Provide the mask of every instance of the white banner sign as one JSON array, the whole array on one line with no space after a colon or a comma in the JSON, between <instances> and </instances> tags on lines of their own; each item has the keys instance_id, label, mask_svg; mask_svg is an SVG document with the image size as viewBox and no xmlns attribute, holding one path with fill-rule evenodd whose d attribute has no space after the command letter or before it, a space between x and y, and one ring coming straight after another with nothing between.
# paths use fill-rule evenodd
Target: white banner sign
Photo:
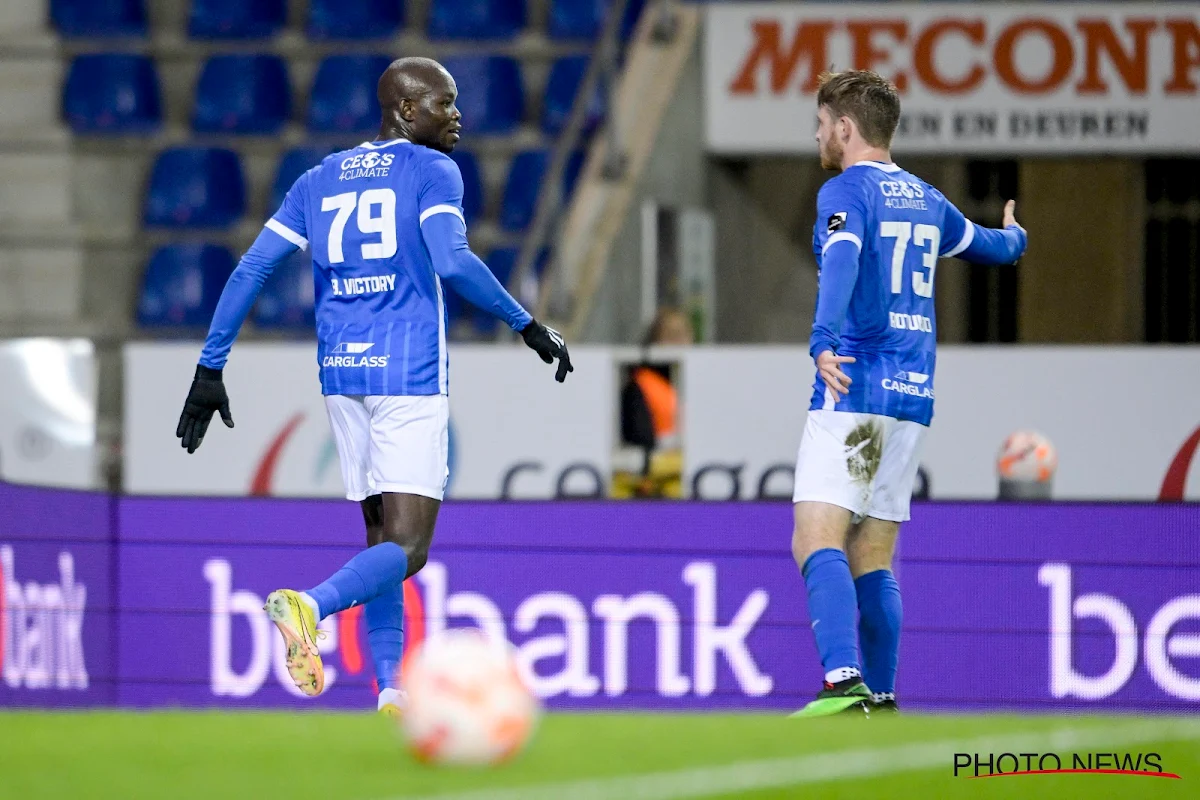
<instances>
[{"instance_id":1,"label":"white banner sign","mask_svg":"<svg viewBox=\"0 0 1200 800\"><path fill-rule=\"evenodd\" d=\"M893 81L902 95L902 118L893 149L898 153L1113 153L1200 152L1200 3L977 4L931 3L906 4L765 3L711 4L707 10L705 53L707 144L720 153L814 153L817 76L826 69L873 69Z\"/></svg>"},{"instance_id":2,"label":"white banner sign","mask_svg":"<svg viewBox=\"0 0 1200 800\"><path fill-rule=\"evenodd\" d=\"M1055 499L1090 500L1156 500L1166 487L1168 499L1200 500L1200 462L1189 470L1200 426L1200 348L1100 347L946 347L938 349L935 414L921 460L934 499L986 499L998 496L996 460L1005 437L1018 430L1036 430L1049 438L1058 451L1059 466L1053 485ZM814 369L810 356L798 348L716 348L689 353L685 383L685 462L691 481L703 469L698 495L715 499L730 497L736 482L739 497L790 496L792 470L812 392ZM1137 375L1154 376L1144 388L1133 386Z\"/></svg>"},{"instance_id":3,"label":"white banner sign","mask_svg":"<svg viewBox=\"0 0 1200 800\"><path fill-rule=\"evenodd\" d=\"M125 348L125 490L136 493L314 496L344 495L339 465L319 384L314 344L239 344L224 373L236 428L228 431L217 418L211 425L201 448L189 456L173 435L200 349L199 342L174 344L132 344ZM608 350L578 346L571 349L576 371L563 385L553 382L553 370L523 346L456 346L451 347L451 497L552 497L558 494L602 495L606 488L614 427L611 418L615 376Z\"/></svg>"},{"instance_id":4,"label":"white banner sign","mask_svg":"<svg viewBox=\"0 0 1200 800\"><path fill-rule=\"evenodd\" d=\"M1076 347L943 347L938 354L936 413L921 461L934 499L983 499L997 497L996 457L1005 438L1016 430L1033 429L1050 438L1060 457L1053 497L1078 500L1200 499L1200 465L1191 467L1200 427L1200 348ZM199 344L139 344L126 348L125 489L134 493L339 496L344 490L317 378L313 345L239 344L225 373L236 429L214 422L200 450L189 457L179 446L174 431L199 350ZM462 346L451 349L451 498L598 496L609 490L619 410L618 362L630 358L628 351L597 347L574 347L576 370L563 385L555 384L550 370L523 347ZM682 351L681 394L686 493L708 499L790 497L793 465L812 391L813 364L800 347L698 347ZM1143 386L1129 383L1139 375L1154 377Z\"/></svg>"},{"instance_id":5,"label":"white banner sign","mask_svg":"<svg viewBox=\"0 0 1200 800\"><path fill-rule=\"evenodd\" d=\"M0 341L0 479L12 482L74 488L99 488L100 482L97 467L96 438L97 369L92 342L81 339L30 338Z\"/></svg>"}]
</instances>

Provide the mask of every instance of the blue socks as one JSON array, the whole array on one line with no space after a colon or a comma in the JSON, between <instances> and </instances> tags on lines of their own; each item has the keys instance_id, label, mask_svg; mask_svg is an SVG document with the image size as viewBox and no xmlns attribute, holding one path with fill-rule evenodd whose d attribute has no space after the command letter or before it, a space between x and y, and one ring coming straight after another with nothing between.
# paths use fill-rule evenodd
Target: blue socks
<instances>
[{"instance_id":1,"label":"blue socks","mask_svg":"<svg viewBox=\"0 0 1200 800\"><path fill-rule=\"evenodd\" d=\"M306 592L317 603L321 619L356 605L365 604L392 588L399 592L407 571L407 557L403 549L395 542L385 542L369 548L357 554L330 578Z\"/></svg>"},{"instance_id":2,"label":"blue socks","mask_svg":"<svg viewBox=\"0 0 1200 800\"><path fill-rule=\"evenodd\" d=\"M396 676L403 649L403 582L398 582L366 603L364 613L367 629L367 636L379 690L398 688Z\"/></svg>"},{"instance_id":3,"label":"blue socks","mask_svg":"<svg viewBox=\"0 0 1200 800\"><path fill-rule=\"evenodd\" d=\"M860 615L859 636L864 668L864 681L873 693L894 693L898 659L898 651L902 619L902 605L899 586L891 570L878 570L860 576L855 582Z\"/></svg>"},{"instance_id":4,"label":"blue socks","mask_svg":"<svg viewBox=\"0 0 1200 800\"><path fill-rule=\"evenodd\" d=\"M837 549L825 548L813 553L805 562L801 570L807 589L809 613L818 650L826 675L826 680L832 683L861 674L855 621L857 615L855 586L845 552Z\"/></svg>"}]
</instances>

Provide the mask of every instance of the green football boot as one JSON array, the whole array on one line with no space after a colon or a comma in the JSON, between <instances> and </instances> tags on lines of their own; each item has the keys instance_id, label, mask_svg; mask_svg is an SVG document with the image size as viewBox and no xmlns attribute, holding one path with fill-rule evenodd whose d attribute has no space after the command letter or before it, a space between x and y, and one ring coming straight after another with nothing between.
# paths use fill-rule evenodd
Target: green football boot
<instances>
[{"instance_id":1,"label":"green football boot","mask_svg":"<svg viewBox=\"0 0 1200 800\"><path fill-rule=\"evenodd\" d=\"M833 684L826 682L822 690L813 701L790 716L794 718L808 718L830 716L843 713L870 715L872 699L872 694L860 677L855 677Z\"/></svg>"}]
</instances>

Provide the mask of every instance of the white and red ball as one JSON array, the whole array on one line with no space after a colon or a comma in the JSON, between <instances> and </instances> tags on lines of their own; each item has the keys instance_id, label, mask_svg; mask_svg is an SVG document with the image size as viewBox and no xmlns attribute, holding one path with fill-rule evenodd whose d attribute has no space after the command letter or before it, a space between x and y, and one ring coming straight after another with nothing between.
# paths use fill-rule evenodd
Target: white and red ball
<instances>
[{"instance_id":1,"label":"white and red ball","mask_svg":"<svg viewBox=\"0 0 1200 800\"><path fill-rule=\"evenodd\" d=\"M1005 440L997 459L997 469L1001 478L1010 481L1037 483L1048 483L1054 476L1057 466L1057 453L1052 443L1044 436L1034 431L1019 431L1012 434Z\"/></svg>"},{"instance_id":2,"label":"white and red ball","mask_svg":"<svg viewBox=\"0 0 1200 800\"><path fill-rule=\"evenodd\" d=\"M408 698L400 720L402 732L414 756L423 762L439 764L490 765L507 761L525 748L534 733L540 714L540 704L521 676L512 648L505 643L495 643L473 628L445 631L427 640L405 658L400 678Z\"/></svg>"}]
</instances>

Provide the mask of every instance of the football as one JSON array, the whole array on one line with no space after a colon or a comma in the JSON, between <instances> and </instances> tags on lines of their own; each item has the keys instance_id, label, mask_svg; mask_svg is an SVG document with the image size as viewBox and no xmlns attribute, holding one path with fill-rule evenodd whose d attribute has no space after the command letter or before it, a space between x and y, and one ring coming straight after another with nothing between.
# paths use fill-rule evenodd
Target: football
<instances>
[{"instance_id":1,"label":"football","mask_svg":"<svg viewBox=\"0 0 1200 800\"><path fill-rule=\"evenodd\" d=\"M1052 443L1041 434L1033 431L1018 431L1007 437L998 455L997 468L1001 478L1008 481L1043 483L1050 481L1053 477L1057 466L1057 453Z\"/></svg>"},{"instance_id":2,"label":"football","mask_svg":"<svg viewBox=\"0 0 1200 800\"><path fill-rule=\"evenodd\" d=\"M401 731L410 750L419 761L432 764L487 765L502 763L522 751L532 737L540 715L540 704L522 678L511 646L488 639L477 629L448 630L426 640L406 657L401 669L401 681L408 699L400 719Z\"/></svg>"}]
</instances>

